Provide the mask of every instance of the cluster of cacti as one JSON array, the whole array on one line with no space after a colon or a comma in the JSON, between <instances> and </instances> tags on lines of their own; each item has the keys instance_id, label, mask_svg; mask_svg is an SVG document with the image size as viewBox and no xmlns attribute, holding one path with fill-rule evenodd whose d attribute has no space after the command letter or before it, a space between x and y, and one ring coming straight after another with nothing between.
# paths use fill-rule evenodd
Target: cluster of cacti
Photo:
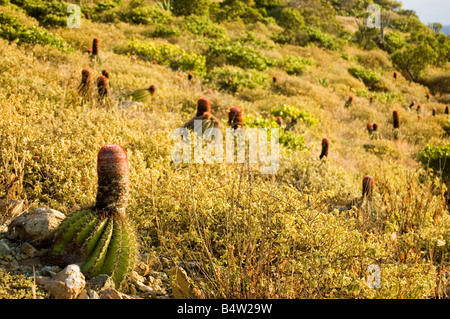
<instances>
[{"instance_id":1,"label":"cluster of cacti","mask_svg":"<svg viewBox=\"0 0 450 319\"><path fill-rule=\"evenodd\" d=\"M235 129L242 128L244 127L243 120L243 116L242 111L239 107L235 106L234 106L230 108L228 116L228 125L232 127L231 128Z\"/></svg>"},{"instance_id":2,"label":"cluster of cacti","mask_svg":"<svg viewBox=\"0 0 450 319\"><path fill-rule=\"evenodd\" d=\"M48 256L50 260L60 265L65 265L71 263L79 263L81 271L89 278L102 274L106 274L112 278L117 288L132 271L134 267L137 249L137 244L133 228L127 218L126 213L129 191L129 165L127 155L124 149L118 145L105 145L100 150L98 154L97 170L98 176L98 187L95 205L91 208L78 211L70 215L61 223L56 232L53 244Z\"/></svg>"},{"instance_id":3,"label":"cluster of cacti","mask_svg":"<svg viewBox=\"0 0 450 319\"><path fill-rule=\"evenodd\" d=\"M194 131L195 125L195 121L202 121L202 132L208 128L216 127L220 127L219 120L214 117L211 112L211 103L208 98L202 97L197 102L197 111L195 116L190 120L183 125L183 127Z\"/></svg>"},{"instance_id":4,"label":"cluster of cacti","mask_svg":"<svg viewBox=\"0 0 450 319\"><path fill-rule=\"evenodd\" d=\"M330 142L331 142L329 138L323 138L322 141L322 148L321 153L319 157L321 160L324 157L328 157L329 148L330 146Z\"/></svg>"},{"instance_id":5,"label":"cluster of cacti","mask_svg":"<svg viewBox=\"0 0 450 319\"><path fill-rule=\"evenodd\" d=\"M368 175L363 178L362 189L362 197L365 199L371 199L374 191L375 185L375 180L373 176Z\"/></svg>"}]
</instances>

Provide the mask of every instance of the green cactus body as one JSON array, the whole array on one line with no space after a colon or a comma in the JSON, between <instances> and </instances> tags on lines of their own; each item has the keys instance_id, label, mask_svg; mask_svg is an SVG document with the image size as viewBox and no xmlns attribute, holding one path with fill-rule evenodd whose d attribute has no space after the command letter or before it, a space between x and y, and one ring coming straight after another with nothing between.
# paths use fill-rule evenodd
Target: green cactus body
<instances>
[{"instance_id":1,"label":"green cactus body","mask_svg":"<svg viewBox=\"0 0 450 319\"><path fill-rule=\"evenodd\" d=\"M106 274L112 278L117 288L133 270L136 258L137 245L134 230L124 213L126 207L128 192L128 164L125 151L121 148L107 151L99 159L99 187L96 204L93 208L78 211L68 216L60 225L55 234L55 238L49 257L58 264L78 263L82 272L89 278L102 274ZM125 158L119 158L122 154L125 153ZM113 191L106 193L106 188ZM113 200L111 200L110 194L113 194Z\"/></svg>"}]
</instances>

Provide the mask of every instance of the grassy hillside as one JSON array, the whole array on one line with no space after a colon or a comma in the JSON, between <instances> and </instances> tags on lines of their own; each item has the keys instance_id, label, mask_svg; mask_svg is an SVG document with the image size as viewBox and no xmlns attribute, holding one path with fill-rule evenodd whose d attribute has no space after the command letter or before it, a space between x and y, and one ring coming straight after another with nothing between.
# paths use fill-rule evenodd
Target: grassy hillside
<instances>
[{"instance_id":1,"label":"grassy hillside","mask_svg":"<svg viewBox=\"0 0 450 319\"><path fill-rule=\"evenodd\" d=\"M442 52L443 61L433 60L412 79L408 68L402 69L394 56L404 53L406 45L396 48L395 36L387 36L387 48L377 46L356 23L365 7L364 1L354 1L357 9L345 7L338 1L300 1L302 10L278 1L250 1L246 7L241 1L226 1L205 6L199 4L186 13L173 1L172 12L151 1L96 1L82 6L81 29L66 27L66 3L56 1L0 0L0 151L0 199L24 199L26 208L49 207L68 214L94 203L97 185L96 155L102 145L115 142L126 149L130 162L131 189L128 213L136 229L141 251L167 257L174 265L181 261L200 261L200 271L188 273L208 298L447 298L450 234L450 218L446 201L445 171L428 170L423 163L447 157L419 156L428 145L441 147L448 144L448 115L443 112L450 100L450 89L442 84L450 75L449 51ZM303 115L287 134L280 150L280 167L276 175L261 175L259 164L175 164L172 160L172 132L194 116L198 98L209 97L214 115L221 120L224 133L230 106L242 107L246 127L273 124L280 107ZM91 67L95 80L105 68L110 71L111 95L107 103L83 99L77 92L83 68ZM398 34L408 40L415 17L396 12L386 34ZM118 99L122 94L153 85L158 88L148 101L127 106ZM367 287L367 266L375 264L381 268L381 290ZM362 200L362 180L368 174L376 180L373 198ZM2 298L22 296L29 288L25 285L1 292ZM99 61L88 55L94 37L99 38ZM320 161L321 143L326 136L331 142L329 155ZM393 110L399 110L400 130L393 129ZM367 123L379 123L378 134L368 135ZM447 42L423 31L426 36L446 48ZM395 1L383 1L388 9L395 8ZM351 94L354 102L345 106ZM415 109L421 104L420 118ZM189 71L195 76L188 81Z\"/></svg>"}]
</instances>

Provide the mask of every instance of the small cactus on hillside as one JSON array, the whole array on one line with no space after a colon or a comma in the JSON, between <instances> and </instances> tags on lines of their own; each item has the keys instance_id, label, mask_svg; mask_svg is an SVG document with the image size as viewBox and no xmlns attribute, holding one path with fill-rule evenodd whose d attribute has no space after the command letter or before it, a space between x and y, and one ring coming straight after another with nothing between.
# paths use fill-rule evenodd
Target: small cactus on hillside
<instances>
[{"instance_id":1,"label":"small cactus on hillside","mask_svg":"<svg viewBox=\"0 0 450 319\"><path fill-rule=\"evenodd\" d=\"M447 114L447 116L450 112L449 113L449 108L448 104L445 108L445 112L444 110L445 114Z\"/></svg>"},{"instance_id":2,"label":"small cactus on hillside","mask_svg":"<svg viewBox=\"0 0 450 319\"><path fill-rule=\"evenodd\" d=\"M197 111L195 116L190 120L183 125L183 127L192 130L194 130L196 120L202 121L202 130L213 127L220 127L219 120L214 117L211 112L211 104L208 98L202 97L197 102Z\"/></svg>"},{"instance_id":3,"label":"small cactus on hillside","mask_svg":"<svg viewBox=\"0 0 450 319\"><path fill-rule=\"evenodd\" d=\"M352 95L351 94L345 104L345 106L346 108L350 106L352 104L354 100L354 96Z\"/></svg>"},{"instance_id":4,"label":"small cactus on hillside","mask_svg":"<svg viewBox=\"0 0 450 319\"><path fill-rule=\"evenodd\" d=\"M368 132L369 136L370 138L373 132L373 125L371 123L367 123L366 128Z\"/></svg>"},{"instance_id":5,"label":"small cactus on hillside","mask_svg":"<svg viewBox=\"0 0 450 319\"><path fill-rule=\"evenodd\" d=\"M277 116L276 119L276 123L280 126L284 126L284 121L282 117L281 116Z\"/></svg>"},{"instance_id":6,"label":"small cactus on hillside","mask_svg":"<svg viewBox=\"0 0 450 319\"><path fill-rule=\"evenodd\" d=\"M99 52L99 40L97 37L93 39L93 42L91 54L90 56L91 60L94 60L100 64L101 64L101 59L100 59L98 54Z\"/></svg>"},{"instance_id":7,"label":"small cactus on hillside","mask_svg":"<svg viewBox=\"0 0 450 319\"><path fill-rule=\"evenodd\" d=\"M103 75L102 75L97 78L98 99L99 98L100 100L104 100L108 98L109 96L109 88L108 79Z\"/></svg>"},{"instance_id":8,"label":"small cactus on hillside","mask_svg":"<svg viewBox=\"0 0 450 319\"><path fill-rule=\"evenodd\" d=\"M435 108L433 108L432 112L432 116L436 116L437 112L437 109Z\"/></svg>"},{"instance_id":9,"label":"small cactus on hillside","mask_svg":"<svg viewBox=\"0 0 450 319\"><path fill-rule=\"evenodd\" d=\"M78 92L82 97L87 99L91 99L92 95L93 85L93 74L91 69L89 68L84 68L82 71L82 77L80 85L78 87Z\"/></svg>"},{"instance_id":10,"label":"small cactus on hillside","mask_svg":"<svg viewBox=\"0 0 450 319\"><path fill-rule=\"evenodd\" d=\"M417 104L416 112L417 114L421 114L422 110L420 103L418 106Z\"/></svg>"},{"instance_id":11,"label":"small cactus on hillside","mask_svg":"<svg viewBox=\"0 0 450 319\"><path fill-rule=\"evenodd\" d=\"M324 157L328 157L328 154L331 141L327 138L323 138L322 143L322 148L321 153L319 158L322 159Z\"/></svg>"},{"instance_id":12,"label":"small cactus on hillside","mask_svg":"<svg viewBox=\"0 0 450 319\"><path fill-rule=\"evenodd\" d=\"M395 70L393 74L394 80L397 80L398 76L397 70L396 72Z\"/></svg>"},{"instance_id":13,"label":"small cactus on hillside","mask_svg":"<svg viewBox=\"0 0 450 319\"><path fill-rule=\"evenodd\" d=\"M272 83L277 83L278 81L278 80L277 76L273 76L272 80L274 82Z\"/></svg>"},{"instance_id":14,"label":"small cactus on hillside","mask_svg":"<svg viewBox=\"0 0 450 319\"><path fill-rule=\"evenodd\" d=\"M372 131L371 138L376 139L380 139L379 130L378 132L379 126L379 124L375 122L376 123L373 123L372 127Z\"/></svg>"},{"instance_id":15,"label":"small cactus on hillside","mask_svg":"<svg viewBox=\"0 0 450 319\"><path fill-rule=\"evenodd\" d=\"M65 218L56 231L54 241L49 254L49 259L60 265L65 265L71 263L79 263L81 271L89 278L102 274L106 274L112 278L117 288L132 271L135 263L137 247L134 230L127 218L126 213L129 191L129 165L127 155L124 149L118 145L105 145L100 150L98 154L97 170L98 176L98 187L95 205L91 208L78 211Z\"/></svg>"},{"instance_id":16,"label":"small cactus on hillside","mask_svg":"<svg viewBox=\"0 0 450 319\"><path fill-rule=\"evenodd\" d=\"M373 176L368 175L363 178L362 189L362 194L363 198L371 199L372 198L375 186L375 180Z\"/></svg>"},{"instance_id":17,"label":"small cactus on hillside","mask_svg":"<svg viewBox=\"0 0 450 319\"><path fill-rule=\"evenodd\" d=\"M399 133L399 112L396 110L394 110L393 113L393 119L394 137L396 139L398 139Z\"/></svg>"},{"instance_id":18,"label":"small cactus on hillside","mask_svg":"<svg viewBox=\"0 0 450 319\"><path fill-rule=\"evenodd\" d=\"M238 107L235 106L230 108L229 113L228 125L232 127L233 129L242 128L244 127L243 120L242 110Z\"/></svg>"}]
</instances>

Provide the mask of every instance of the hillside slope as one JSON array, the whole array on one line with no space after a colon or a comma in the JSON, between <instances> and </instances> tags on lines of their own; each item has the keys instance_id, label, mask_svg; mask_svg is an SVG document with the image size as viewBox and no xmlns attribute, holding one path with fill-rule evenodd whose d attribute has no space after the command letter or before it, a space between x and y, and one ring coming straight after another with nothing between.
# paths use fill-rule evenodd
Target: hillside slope
<instances>
[{"instance_id":1,"label":"hillside slope","mask_svg":"<svg viewBox=\"0 0 450 319\"><path fill-rule=\"evenodd\" d=\"M255 22L242 19L217 22L207 18L177 16L148 0L133 9L129 1L111 5L102 11L89 8L90 19L83 18L80 30L36 20L26 4L33 1L4 1L0 8L0 20L12 28L1 28L0 51L0 127L1 163L0 198L25 200L25 208L48 207L68 214L94 203L97 183L96 156L101 146L110 143L120 144L127 151L130 162L131 188L128 213L137 231L141 252L167 258L173 266L181 261L198 261L199 269L189 272L206 298L424 298L447 297L447 275L450 221L444 194L447 188L438 174L425 170L419 160L419 153L428 145L444 145L450 143L445 128L449 117L444 112L448 97L442 93L426 98L430 89L407 78L401 72L394 80L393 73L397 70L386 51L376 48L365 50L351 41L339 43L337 35L323 31L315 42L311 34L307 44L280 43L278 37L287 29L266 16ZM238 106L243 110L245 127L274 125L280 110L289 124L289 115L297 114L297 123L285 135L280 150L279 169L275 175L261 174L259 163L174 164L172 132L195 115L197 100L202 97L210 98L213 114L222 121L224 133L230 106ZM84 100L78 93L82 68L92 68L95 80L104 68L110 72L111 97L106 104ZM143 103L122 104L120 95L157 85L156 93ZM382 289L370 289L366 283L368 265L378 265L382 272ZM362 198L362 182L365 175L372 175L376 182L372 199ZM0 259L3 267L15 278L30 277L32 269L12 270L7 259ZM372 86L350 71L367 70L379 77ZM32 289L24 286L0 292L2 298L22 296L22 290ZM329 155L320 161L321 143L326 136L331 141ZM99 61L89 56L93 38L99 38ZM439 67L430 66L426 72L449 75L449 63ZM399 110L400 129L393 129L393 110ZM369 135L366 124L378 122L378 133ZM118 18L120 11L127 17ZM350 94L354 100L347 104Z\"/></svg>"}]
</instances>

